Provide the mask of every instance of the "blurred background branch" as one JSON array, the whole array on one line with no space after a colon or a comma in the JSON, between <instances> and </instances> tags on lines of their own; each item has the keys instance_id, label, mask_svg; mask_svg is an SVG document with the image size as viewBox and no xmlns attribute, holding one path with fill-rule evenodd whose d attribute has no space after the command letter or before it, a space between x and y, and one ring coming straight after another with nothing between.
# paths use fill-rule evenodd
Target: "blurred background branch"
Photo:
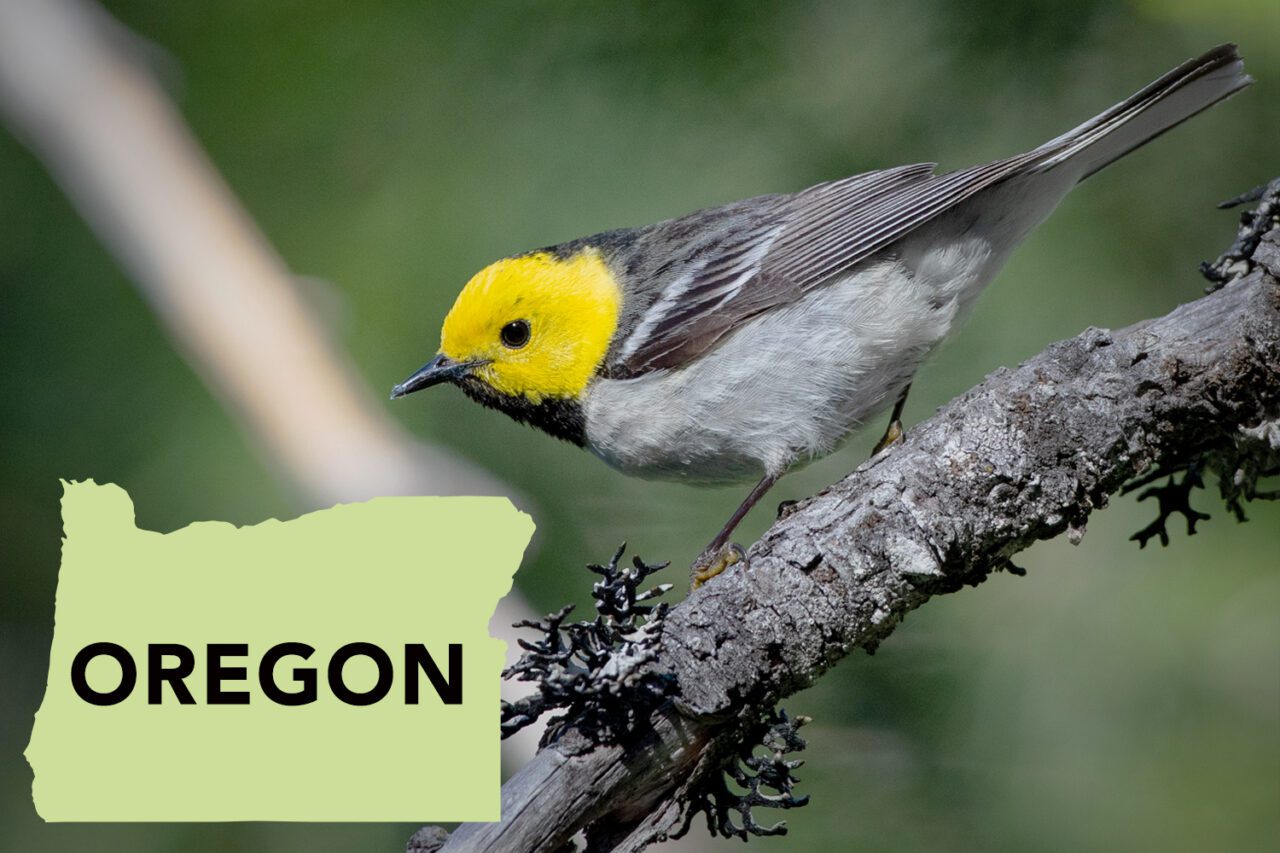
<instances>
[{"instance_id":1,"label":"blurred background branch","mask_svg":"<svg viewBox=\"0 0 1280 853\"><path fill-rule=\"evenodd\" d=\"M379 406L386 393L366 388L347 356L327 334L316 311L300 295L297 280L231 192L142 60L142 42L88 0L0 0L0 103L7 125L35 152L159 316L172 343L235 416L257 446L266 465L294 489L301 511L385 495L506 495L527 506L511 486L457 457L412 437ZM516 651L511 625L532 613L514 590L497 608L490 630ZM537 734L509 739L504 749L517 767L530 756ZM511 700L526 692L525 687L504 681L504 694Z\"/></svg>"},{"instance_id":2,"label":"blurred background branch","mask_svg":"<svg viewBox=\"0 0 1280 853\"><path fill-rule=\"evenodd\" d=\"M296 280L225 184L135 49L142 43L87 0L1 0L0 5L0 102L8 125L36 153L96 233L124 267L162 321L173 344L240 420L262 449L264 459L314 507L397 494L511 494L510 487L477 468L411 437L375 403L386 395L366 388L298 291Z\"/></svg>"}]
</instances>

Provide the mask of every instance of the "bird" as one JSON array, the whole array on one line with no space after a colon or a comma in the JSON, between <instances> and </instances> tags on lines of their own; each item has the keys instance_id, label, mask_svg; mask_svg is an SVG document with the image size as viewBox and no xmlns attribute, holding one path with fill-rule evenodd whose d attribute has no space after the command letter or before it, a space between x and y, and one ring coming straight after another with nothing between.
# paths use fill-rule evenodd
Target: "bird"
<instances>
[{"instance_id":1,"label":"bird","mask_svg":"<svg viewBox=\"0 0 1280 853\"><path fill-rule=\"evenodd\" d=\"M441 383L453 384L474 401L588 450L624 474L710 485L754 482L754 487L691 567L695 588L746 556L730 539L739 522L784 473L838 448L853 430L892 405L889 425L872 455L885 452L902 437L901 415L913 377L925 358L956 326L1014 249L1083 180L1164 132L1251 84L1235 44L1224 44L1180 65L1123 101L1029 152L940 175L932 163L904 165L825 182L790 194L761 195L641 227L610 230L497 260L468 280L444 320L436 356L391 390L392 400Z\"/></svg>"}]
</instances>

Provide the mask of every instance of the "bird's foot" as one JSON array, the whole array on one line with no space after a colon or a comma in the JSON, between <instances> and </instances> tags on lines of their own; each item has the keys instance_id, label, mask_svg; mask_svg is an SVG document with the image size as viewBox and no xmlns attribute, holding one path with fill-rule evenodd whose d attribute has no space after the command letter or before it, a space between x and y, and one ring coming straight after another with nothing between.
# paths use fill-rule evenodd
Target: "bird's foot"
<instances>
[{"instance_id":1,"label":"bird's foot","mask_svg":"<svg viewBox=\"0 0 1280 853\"><path fill-rule=\"evenodd\" d=\"M892 445L901 441L904 433L902 424L900 420L894 419L889 424L883 436L873 449L871 456L873 457L878 455Z\"/></svg>"},{"instance_id":2,"label":"bird's foot","mask_svg":"<svg viewBox=\"0 0 1280 853\"><path fill-rule=\"evenodd\" d=\"M745 552L740 546L734 543L728 543L713 552L710 548L696 559L691 568L691 589L696 589L723 572L730 567L745 560Z\"/></svg>"}]
</instances>

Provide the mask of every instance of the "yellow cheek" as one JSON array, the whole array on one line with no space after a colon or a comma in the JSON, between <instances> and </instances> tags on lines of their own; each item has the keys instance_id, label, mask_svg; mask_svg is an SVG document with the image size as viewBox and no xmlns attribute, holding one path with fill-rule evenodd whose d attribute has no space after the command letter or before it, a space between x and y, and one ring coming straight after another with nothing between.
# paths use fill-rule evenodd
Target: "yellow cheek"
<instances>
[{"instance_id":1,"label":"yellow cheek","mask_svg":"<svg viewBox=\"0 0 1280 853\"><path fill-rule=\"evenodd\" d=\"M576 398L582 394L604 358L617 323L622 301L621 291L606 264L594 250L588 250L564 261L544 253L500 261L480 273L467 285L446 321L442 337L442 352L456 360L482 359L491 362L475 374L500 393L525 397L535 404L547 398ZM520 350L509 350L496 341L500 327L516 315L528 318L533 331L529 343Z\"/></svg>"},{"instance_id":2,"label":"yellow cheek","mask_svg":"<svg viewBox=\"0 0 1280 853\"><path fill-rule=\"evenodd\" d=\"M594 376L607 351L608 345L616 326L616 309L608 311L607 306L577 305L570 316L549 317L542 320L542 335L538 333L539 320L534 321L535 334L526 349L498 354L484 370L483 376L495 390L507 394L524 396L536 404L546 398L576 398L581 395Z\"/></svg>"}]
</instances>

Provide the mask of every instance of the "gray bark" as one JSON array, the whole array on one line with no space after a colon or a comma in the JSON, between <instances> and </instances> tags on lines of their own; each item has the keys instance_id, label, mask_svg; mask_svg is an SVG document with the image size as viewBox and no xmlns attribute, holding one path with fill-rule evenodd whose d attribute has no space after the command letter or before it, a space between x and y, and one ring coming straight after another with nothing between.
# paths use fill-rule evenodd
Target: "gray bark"
<instances>
[{"instance_id":1,"label":"gray bark","mask_svg":"<svg viewBox=\"0 0 1280 853\"><path fill-rule=\"evenodd\" d=\"M462 825L447 841L445 851L554 851L584 827L592 850L639 850L679 828L692 791L737 748L744 722L811 682L854 648L873 650L908 612L936 595L976 584L1035 541L1065 534L1078 541L1089 515L1135 476L1199 460L1223 479L1224 496L1248 487L1249 473L1280 465L1280 233L1277 228L1258 245L1250 274L1165 316L1112 332L1093 328L1049 348L1015 369L1001 369L907 433L905 440L799 506L765 533L748 553L748 560L696 591L666 615L661 654L654 666L674 674L680 698L657 709L639 743L599 746L571 727L504 786L502 823Z\"/></svg>"}]
</instances>

